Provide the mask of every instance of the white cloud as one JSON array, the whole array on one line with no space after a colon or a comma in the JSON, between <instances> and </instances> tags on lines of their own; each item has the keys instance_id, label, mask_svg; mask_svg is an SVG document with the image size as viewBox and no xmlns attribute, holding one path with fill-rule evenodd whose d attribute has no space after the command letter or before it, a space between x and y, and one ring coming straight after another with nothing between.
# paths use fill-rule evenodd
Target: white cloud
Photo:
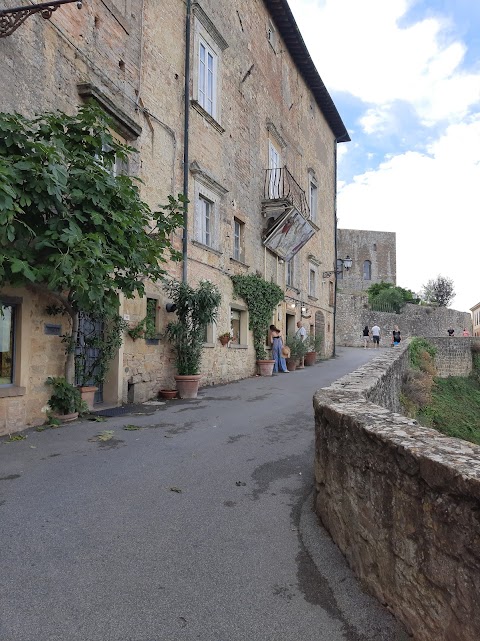
<instances>
[{"instance_id":1,"label":"white cloud","mask_svg":"<svg viewBox=\"0 0 480 641\"><path fill-rule=\"evenodd\" d=\"M310 52L329 91L347 91L366 103L374 104L378 107L363 121L368 131L381 126L392 103L399 100L411 104L425 125L447 119L455 121L463 117L471 106L480 102L480 75L459 70L466 50L463 42L451 39L452 25L444 19L430 18L403 28L399 28L399 20L406 15L410 2L405 0L290 0L290 5Z\"/></svg>"},{"instance_id":2,"label":"white cloud","mask_svg":"<svg viewBox=\"0 0 480 641\"><path fill-rule=\"evenodd\" d=\"M375 170L356 176L352 182L339 185L338 204L339 227L397 232L397 281L399 285L418 291L430 279L440 274L453 278L457 294L453 306L465 312L480 300L480 288L478 278L478 254L480 187L480 115L467 122L450 126L440 138L431 144L425 154L411 151L390 157Z\"/></svg>"}]
</instances>

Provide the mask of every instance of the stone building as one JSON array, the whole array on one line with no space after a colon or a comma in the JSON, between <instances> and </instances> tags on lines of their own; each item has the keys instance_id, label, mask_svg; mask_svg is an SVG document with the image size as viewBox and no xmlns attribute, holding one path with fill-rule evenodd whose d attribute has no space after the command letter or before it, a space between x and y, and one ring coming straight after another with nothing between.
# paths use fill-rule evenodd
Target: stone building
<instances>
[{"instance_id":1,"label":"stone building","mask_svg":"<svg viewBox=\"0 0 480 641\"><path fill-rule=\"evenodd\" d=\"M448 327L454 327L459 337L463 328L471 329L471 321L470 314L442 307L407 304L401 313L371 311L366 291L373 284L383 281L396 285L396 235L392 232L338 229L337 234L337 270L336 341L337 345L358 347L363 345L362 329L366 326L371 327L376 323L381 329L381 343L385 346L390 345L393 328L398 324L403 338L414 336L438 337L445 336ZM347 256L352 259L352 266L347 271L343 265L343 261Z\"/></svg>"},{"instance_id":2,"label":"stone building","mask_svg":"<svg viewBox=\"0 0 480 641\"><path fill-rule=\"evenodd\" d=\"M476 336L480 336L480 303L478 303L471 308L473 331L473 335Z\"/></svg>"},{"instance_id":3,"label":"stone building","mask_svg":"<svg viewBox=\"0 0 480 641\"><path fill-rule=\"evenodd\" d=\"M116 135L137 149L128 170L142 178L142 197L152 206L166 202L168 195L181 193L188 182L188 247L185 271L182 264L172 264L168 270L175 279L185 275L192 285L204 277L218 284L223 296L217 326L208 328L202 370L205 384L225 382L254 374L255 359L246 306L233 296L230 275L253 272L285 289L285 302L279 305L272 320L287 334L301 318L309 331L322 335L324 357L333 352L334 277L322 278L323 270L334 268L336 144L349 139L347 131L305 47L286 0L240 0L233 5L225 0L192 1L189 29L184 1L168 0L160 3L137 0L88 0L79 12L74 3L62 5L45 21L38 13L29 17L13 34L0 38L1 70L0 110L25 114L58 109L71 113L88 97L94 98L113 119ZM65 330L63 317L46 316L44 302L25 290L1 290L1 304L12 314L0 387L0 435L42 422L49 393L44 379L63 372L64 348L59 335ZM162 340L155 346L126 335L96 400L112 405L155 397L159 388L171 385L174 372L171 350ZM144 300L120 300L120 313L133 327L146 316L147 305L153 301L159 333L168 321L161 283L147 283ZM236 339L227 347L222 347L216 336L232 329ZM297 243L290 243L280 234L287 224L296 230ZM173 240L179 249L182 245L181 230ZM189 72L188 92L184 92L186 68ZM188 164L184 163L185 144L188 140ZM14 7L19 3L7 0L5 4ZM190 47L184 45L190 30Z\"/></svg>"},{"instance_id":4,"label":"stone building","mask_svg":"<svg viewBox=\"0 0 480 641\"><path fill-rule=\"evenodd\" d=\"M385 232L366 230L338 229L337 233L338 281L337 285L339 293L350 292L361 292L366 290L373 284L383 281L396 285L396 234L392 232ZM343 269L343 261L348 255L352 260L352 265L349 270Z\"/></svg>"}]
</instances>

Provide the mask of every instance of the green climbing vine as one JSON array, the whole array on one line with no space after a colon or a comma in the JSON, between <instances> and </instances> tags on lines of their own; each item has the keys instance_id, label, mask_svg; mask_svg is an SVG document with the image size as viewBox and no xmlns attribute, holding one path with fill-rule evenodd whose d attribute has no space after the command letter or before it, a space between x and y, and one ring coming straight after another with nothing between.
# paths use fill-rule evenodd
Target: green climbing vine
<instances>
[{"instance_id":1,"label":"green climbing vine","mask_svg":"<svg viewBox=\"0 0 480 641\"><path fill-rule=\"evenodd\" d=\"M278 285L266 281L260 277L254 274L248 274L246 275L235 275L231 277L233 284L233 288L235 295L242 298L247 305L249 313L249 329L253 332L254 346L257 359L262 360L266 359L265 338L272 318L273 312L278 303L284 299L284 292Z\"/></svg>"}]
</instances>

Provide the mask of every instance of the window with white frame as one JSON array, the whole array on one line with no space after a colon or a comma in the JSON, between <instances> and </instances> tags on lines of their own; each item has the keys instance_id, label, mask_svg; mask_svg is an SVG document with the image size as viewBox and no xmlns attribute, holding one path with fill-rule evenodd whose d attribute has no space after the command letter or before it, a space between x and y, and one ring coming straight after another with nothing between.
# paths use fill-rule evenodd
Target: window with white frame
<instances>
[{"instance_id":1,"label":"window with white frame","mask_svg":"<svg viewBox=\"0 0 480 641\"><path fill-rule=\"evenodd\" d=\"M286 285L290 287L294 287L295 277L295 257L292 257L292 259L286 263Z\"/></svg>"},{"instance_id":2,"label":"window with white frame","mask_svg":"<svg viewBox=\"0 0 480 641\"><path fill-rule=\"evenodd\" d=\"M240 345L247 345L248 327L248 322L247 313L245 309L235 306L231 306L230 313L230 323L231 327L230 331L232 336L231 346Z\"/></svg>"},{"instance_id":3,"label":"window with white frame","mask_svg":"<svg viewBox=\"0 0 480 641\"><path fill-rule=\"evenodd\" d=\"M244 252L244 234L245 224L237 218L234 218L234 235L233 258L238 261L243 262L245 261Z\"/></svg>"},{"instance_id":4,"label":"window with white frame","mask_svg":"<svg viewBox=\"0 0 480 641\"><path fill-rule=\"evenodd\" d=\"M198 58L198 102L212 117L216 118L216 101L217 71L218 66L217 57L214 51L210 48L204 40L200 39L199 43Z\"/></svg>"},{"instance_id":5,"label":"window with white frame","mask_svg":"<svg viewBox=\"0 0 480 641\"><path fill-rule=\"evenodd\" d=\"M213 247L213 240L214 208L214 203L212 202L202 195L200 195L198 201L199 227L200 234L198 240L203 244L209 247Z\"/></svg>"},{"instance_id":6,"label":"window with white frame","mask_svg":"<svg viewBox=\"0 0 480 641\"><path fill-rule=\"evenodd\" d=\"M278 199L282 195L281 190L281 158L280 151L273 142L269 139L269 197L272 199Z\"/></svg>"},{"instance_id":7,"label":"window with white frame","mask_svg":"<svg viewBox=\"0 0 480 641\"><path fill-rule=\"evenodd\" d=\"M222 198L228 191L210 175L201 168L195 160L190 165L190 171L194 178L194 191L195 195L194 206L194 224L193 243L201 244L204 247L216 252L221 252L220 231L220 218L222 211Z\"/></svg>"},{"instance_id":8,"label":"window with white frame","mask_svg":"<svg viewBox=\"0 0 480 641\"><path fill-rule=\"evenodd\" d=\"M207 15L199 3L194 2L193 6L194 22L194 58L193 73L194 77L193 90L194 106L198 105L219 124L221 108L221 80L222 52L227 48L228 44L216 27L212 16Z\"/></svg>"},{"instance_id":9,"label":"window with white frame","mask_svg":"<svg viewBox=\"0 0 480 641\"><path fill-rule=\"evenodd\" d=\"M318 190L316 182L310 174L309 183L309 199L310 219L315 222L317 219L318 197Z\"/></svg>"},{"instance_id":10,"label":"window with white frame","mask_svg":"<svg viewBox=\"0 0 480 641\"><path fill-rule=\"evenodd\" d=\"M309 294L312 298L316 296L316 270L315 266L311 265L309 267Z\"/></svg>"}]
</instances>

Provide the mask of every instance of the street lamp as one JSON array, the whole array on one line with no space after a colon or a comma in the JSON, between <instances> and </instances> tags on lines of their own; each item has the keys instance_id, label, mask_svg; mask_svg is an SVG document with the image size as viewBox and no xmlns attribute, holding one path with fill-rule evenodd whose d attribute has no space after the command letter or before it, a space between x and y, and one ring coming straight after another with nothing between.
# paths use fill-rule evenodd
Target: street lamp
<instances>
[{"instance_id":1,"label":"street lamp","mask_svg":"<svg viewBox=\"0 0 480 641\"><path fill-rule=\"evenodd\" d=\"M33 5L0 10L0 38L6 37L10 35L31 15L39 12L44 19L50 19L53 12L57 10L60 5L76 2L78 9L81 9L83 0L51 0L53 1Z\"/></svg>"},{"instance_id":2,"label":"street lamp","mask_svg":"<svg viewBox=\"0 0 480 641\"><path fill-rule=\"evenodd\" d=\"M338 274L343 272L344 268L347 271L352 267L353 261L349 256L348 254L344 259L338 259L337 263L341 262L342 265L340 269L336 269L329 271L327 271L323 272L323 278L328 278L334 274Z\"/></svg>"}]
</instances>

